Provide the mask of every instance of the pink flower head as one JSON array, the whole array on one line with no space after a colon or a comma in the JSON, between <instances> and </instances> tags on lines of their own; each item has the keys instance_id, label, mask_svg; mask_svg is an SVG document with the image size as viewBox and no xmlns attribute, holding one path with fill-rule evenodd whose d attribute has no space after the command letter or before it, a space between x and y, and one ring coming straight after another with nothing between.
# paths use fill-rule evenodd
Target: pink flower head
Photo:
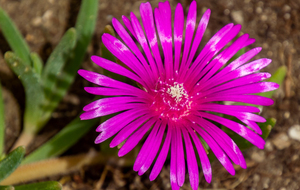
<instances>
[{"instance_id":1,"label":"pink flower head","mask_svg":"<svg viewBox=\"0 0 300 190\"><path fill-rule=\"evenodd\" d=\"M256 114L260 110L254 106L238 105L222 105L219 101L232 101L267 106L274 104L271 99L253 94L262 92L271 91L278 88L278 84L270 82L260 82L272 76L268 73L258 71L268 65L272 60L264 58L247 62L261 51L260 47L250 50L229 64L225 65L240 49L252 44L255 40L244 34L227 47L225 47L239 32L242 26L231 24L226 25L212 37L200 52L196 54L210 17L210 9L205 12L196 28L197 9L196 1L192 1L184 26L184 13L182 5L178 3L173 17L168 0L153 10L150 3L141 3L140 10L142 25L134 14L130 13L130 19L124 16L122 18L127 31L117 19L112 20L113 26L122 41L109 34L103 34L102 41L109 51L125 64L126 68L115 63L97 56L92 56L93 62L105 69L131 79L137 83L140 88L110 78L100 74L84 70L78 70L79 74L89 81L101 87L85 87L86 92L97 95L109 96L93 102L82 108L86 112L81 115L82 120L90 119L116 113L116 115L102 123L95 131L100 132L94 143L100 143L113 136L110 146L114 147L126 140L125 144L119 149L119 156L123 156L135 147L147 132L149 133L136 159L133 169L141 175L147 171L157 156L150 175L150 180L154 180L159 175L170 149L171 153L170 168L170 178L172 189L177 189L184 184L185 176L185 153L186 151L187 168L192 189L197 189L199 184L199 173L195 150L200 159L204 175L207 182L211 181L212 175L210 163L206 152L200 140L202 138L230 174L234 175L235 171L232 162L246 169L245 159L235 143L225 132L214 124L218 123L230 129L261 149L264 148L265 141L258 135L263 133L256 122L266 122L264 118ZM240 120L244 125L220 116L212 112L233 116ZM138 47L134 40L138 42L141 48ZM163 56L159 53L162 48Z\"/></svg>"}]
</instances>

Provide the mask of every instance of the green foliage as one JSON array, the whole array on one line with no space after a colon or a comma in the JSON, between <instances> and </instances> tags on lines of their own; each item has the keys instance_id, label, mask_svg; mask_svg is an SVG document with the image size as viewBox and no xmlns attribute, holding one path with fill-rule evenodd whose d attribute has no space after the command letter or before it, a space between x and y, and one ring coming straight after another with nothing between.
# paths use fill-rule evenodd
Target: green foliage
<instances>
[{"instance_id":1,"label":"green foliage","mask_svg":"<svg viewBox=\"0 0 300 190\"><path fill-rule=\"evenodd\" d=\"M29 184L17 186L15 186L15 190L60 190L62 189L62 185L60 183L53 181L48 181L46 182L42 182Z\"/></svg>"},{"instance_id":2,"label":"green foliage","mask_svg":"<svg viewBox=\"0 0 300 190\"><path fill-rule=\"evenodd\" d=\"M4 159L0 161L0 182L11 174L20 164L22 159L23 159L25 152L25 148L23 147L18 147L10 153Z\"/></svg>"},{"instance_id":3,"label":"green foliage","mask_svg":"<svg viewBox=\"0 0 300 190\"><path fill-rule=\"evenodd\" d=\"M41 124L39 124L39 118L41 118L42 113L40 109L41 109L42 102L44 101L44 95L42 87L40 84L40 77L33 71L32 67L26 65L24 61L19 58L15 53L10 52L6 52L4 56L5 60L8 64L10 68L11 68L21 81L23 86L24 86L26 97L26 103L24 115L24 130L27 132L31 133L35 133L41 128Z\"/></svg>"},{"instance_id":4,"label":"green foliage","mask_svg":"<svg viewBox=\"0 0 300 190\"><path fill-rule=\"evenodd\" d=\"M3 100L2 91L1 82L0 84L0 162L1 160L1 156L4 150L4 146L5 130L5 125L4 104Z\"/></svg>"},{"instance_id":5,"label":"green foliage","mask_svg":"<svg viewBox=\"0 0 300 190\"><path fill-rule=\"evenodd\" d=\"M30 54L31 59L33 63L33 69L35 73L36 73L40 76L42 74L43 66L44 65L42 60L38 54L34 52Z\"/></svg>"},{"instance_id":6,"label":"green foliage","mask_svg":"<svg viewBox=\"0 0 300 190\"><path fill-rule=\"evenodd\" d=\"M264 123L258 123L258 124L262 131L262 135L259 135L264 139L266 139L269 135L271 131L275 125L276 123L276 119L272 118L270 118ZM253 145L248 141L239 135L235 133L229 133L230 138L231 137L241 150L244 150L252 147Z\"/></svg>"},{"instance_id":7,"label":"green foliage","mask_svg":"<svg viewBox=\"0 0 300 190\"><path fill-rule=\"evenodd\" d=\"M280 85L281 85L283 81L285 78L287 70L286 66L282 66L278 68L267 81L272 82L274 82ZM258 95L270 98L272 97L275 91L268 91L270 92L259 93Z\"/></svg>"},{"instance_id":8,"label":"green foliage","mask_svg":"<svg viewBox=\"0 0 300 190\"><path fill-rule=\"evenodd\" d=\"M99 123L99 119L87 120L81 121L79 117L77 117L57 134L51 139L44 144L29 155L23 160L22 164L26 164L57 156L61 154L73 145L84 135L96 124Z\"/></svg>"},{"instance_id":9,"label":"green foliage","mask_svg":"<svg viewBox=\"0 0 300 190\"><path fill-rule=\"evenodd\" d=\"M0 186L0 190L14 190L16 189L12 186Z\"/></svg>"},{"instance_id":10,"label":"green foliage","mask_svg":"<svg viewBox=\"0 0 300 190\"><path fill-rule=\"evenodd\" d=\"M23 60L25 65L30 66L31 66L30 53L29 47L25 40L23 38L19 31L16 27L12 20L9 17L5 11L0 7L0 25L2 32L4 36L11 48L15 53L15 54Z\"/></svg>"}]
</instances>

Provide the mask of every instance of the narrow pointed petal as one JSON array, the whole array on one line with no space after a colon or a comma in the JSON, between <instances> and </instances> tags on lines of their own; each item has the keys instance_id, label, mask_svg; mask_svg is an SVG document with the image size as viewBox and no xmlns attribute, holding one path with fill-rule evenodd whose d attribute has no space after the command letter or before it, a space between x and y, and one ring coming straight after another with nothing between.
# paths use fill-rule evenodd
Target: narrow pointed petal
<instances>
[{"instance_id":1,"label":"narrow pointed petal","mask_svg":"<svg viewBox=\"0 0 300 190\"><path fill-rule=\"evenodd\" d=\"M150 117L148 114L139 118L133 122L124 127L113 139L110 144L111 149L112 148L118 145L124 141L126 139L137 129L142 125L144 125L147 120L151 118ZM153 122L153 120L150 121Z\"/></svg>"},{"instance_id":2,"label":"narrow pointed petal","mask_svg":"<svg viewBox=\"0 0 300 190\"><path fill-rule=\"evenodd\" d=\"M194 125L193 127L205 141L209 146L220 162L231 175L234 175L235 173L235 171L233 166L231 162L228 158L227 156L215 141L212 137L205 132L202 128L197 125Z\"/></svg>"},{"instance_id":3,"label":"narrow pointed petal","mask_svg":"<svg viewBox=\"0 0 300 190\"><path fill-rule=\"evenodd\" d=\"M167 155L169 151L172 134L171 136L171 130L169 126L168 128L167 134L165 140L165 141L158 157L154 165L150 174L150 181L154 181L152 180L156 179L160 172L167 157Z\"/></svg>"},{"instance_id":4,"label":"narrow pointed petal","mask_svg":"<svg viewBox=\"0 0 300 190\"><path fill-rule=\"evenodd\" d=\"M132 110L129 110L121 113L111 118L110 118L102 123L97 127L96 132L101 132L109 129L114 127L115 126L121 126L121 125L125 126L135 119L136 118L142 116L140 115L144 115L148 112L144 109L136 109Z\"/></svg>"},{"instance_id":5,"label":"narrow pointed petal","mask_svg":"<svg viewBox=\"0 0 300 190\"><path fill-rule=\"evenodd\" d=\"M174 56L174 72L178 75L180 61L181 55L181 50L183 34L184 18L184 14L182 5L179 2L178 4L175 11L174 22L174 47L175 51Z\"/></svg>"},{"instance_id":6,"label":"narrow pointed petal","mask_svg":"<svg viewBox=\"0 0 300 190\"><path fill-rule=\"evenodd\" d=\"M107 70L117 74L122 75L131 79L143 85L144 85L144 81L138 76L130 71L121 66L120 65L110 61L97 56L92 56L91 58L93 62L100 66L101 67Z\"/></svg>"},{"instance_id":7,"label":"narrow pointed petal","mask_svg":"<svg viewBox=\"0 0 300 190\"><path fill-rule=\"evenodd\" d=\"M182 186L184 184L185 176L185 163L184 152L183 147L182 136L180 128L177 127L179 126L174 126L174 123L173 125L169 123L169 126L177 128L176 129L176 137L177 145L176 143L177 152L176 158L177 156L177 181L179 186Z\"/></svg>"},{"instance_id":8,"label":"narrow pointed petal","mask_svg":"<svg viewBox=\"0 0 300 190\"><path fill-rule=\"evenodd\" d=\"M170 182L172 189L180 189L180 186L178 185L177 178L177 147L176 132L174 128L173 127L172 131L171 152L170 169Z\"/></svg>"},{"instance_id":9,"label":"narrow pointed petal","mask_svg":"<svg viewBox=\"0 0 300 190\"><path fill-rule=\"evenodd\" d=\"M153 143L151 147L152 151L148 151L148 155L144 163L139 170L139 173L137 174L141 175L145 173L149 168L154 160L160 147L162 141L163 135L165 131L166 125L166 123L163 123L155 139L152 143ZM168 148L165 144L168 143L167 139L166 139L164 144L165 149ZM159 172L158 173L154 173L158 175L160 171L161 169L160 170L155 172ZM164 163L164 161L162 155L160 162L162 159ZM169 138L171 138L171 135L169 135ZM160 156L162 153L161 151ZM157 161L156 162L157 164ZM150 179L151 181L151 178Z\"/></svg>"},{"instance_id":10,"label":"narrow pointed petal","mask_svg":"<svg viewBox=\"0 0 300 190\"><path fill-rule=\"evenodd\" d=\"M131 21L125 16L123 14L122 17L123 22L127 28L136 39L137 39L137 37L135 32L132 26L132 25Z\"/></svg>"},{"instance_id":11,"label":"narrow pointed petal","mask_svg":"<svg viewBox=\"0 0 300 190\"><path fill-rule=\"evenodd\" d=\"M180 70L182 71L182 69L186 66L187 62L187 60L190 50L191 43L194 35L195 25L196 25L197 11L197 5L196 1L194 1L190 4L189 11L187 17L186 23L185 34L185 38L183 54Z\"/></svg>"},{"instance_id":12,"label":"narrow pointed petal","mask_svg":"<svg viewBox=\"0 0 300 190\"><path fill-rule=\"evenodd\" d=\"M142 3L140 7L141 16L143 24L149 44L156 62L158 66L160 76L161 75L165 72L164 71L162 60L161 58L157 40L155 24L154 25L154 20L152 8L149 2L145 3Z\"/></svg>"},{"instance_id":13,"label":"narrow pointed petal","mask_svg":"<svg viewBox=\"0 0 300 190\"><path fill-rule=\"evenodd\" d=\"M186 149L187 159L187 163L189 175L190 183L193 190L197 190L199 185L199 172L196 158L193 146L191 142L190 137L186 129L184 128L182 128L182 133L184 138Z\"/></svg>"},{"instance_id":14,"label":"narrow pointed petal","mask_svg":"<svg viewBox=\"0 0 300 190\"><path fill-rule=\"evenodd\" d=\"M139 142L147 132L155 121L157 120L155 119L152 118L152 119L148 121L148 122L144 124L132 135L127 139L125 143L120 149L118 153L118 156L121 157L123 156L133 149Z\"/></svg>"},{"instance_id":15,"label":"narrow pointed petal","mask_svg":"<svg viewBox=\"0 0 300 190\"><path fill-rule=\"evenodd\" d=\"M134 171L138 171L144 163L149 153L149 147L153 148L152 144L153 146L154 141L159 141L158 137L157 139L157 134L159 127L160 129L161 121L158 121L154 126L139 152L139 153L134 164L133 169ZM160 145L160 142L159 143Z\"/></svg>"},{"instance_id":16,"label":"narrow pointed petal","mask_svg":"<svg viewBox=\"0 0 300 190\"><path fill-rule=\"evenodd\" d=\"M164 55L164 63L166 75L167 78L171 78L173 74L172 69L173 71L173 65L172 44L172 36L171 21L171 17L170 6L168 1L164 2L166 3L159 3L160 7L155 9L154 13L155 17L155 21L158 33L159 38L161 43ZM161 15L164 14L163 16Z\"/></svg>"},{"instance_id":17,"label":"narrow pointed petal","mask_svg":"<svg viewBox=\"0 0 300 190\"><path fill-rule=\"evenodd\" d=\"M150 64L150 67L152 71L154 76L153 79L157 80L157 79L159 76L158 66L156 64L153 58L148 45L147 40L144 34L144 32L139 22L139 21L134 14L131 14L132 24L134 29L137 36L137 39L142 47L145 53Z\"/></svg>"},{"instance_id":18,"label":"narrow pointed petal","mask_svg":"<svg viewBox=\"0 0 300 190\"><path fill-rule=\"evenodd\" d=\"M210 183L212 178L212 171L209 159L208 158L207 154L204 148L195 132L189 127L187 127L187 129L192 138L193 141L196 147L201 163L203 173L205 178L208 183Z\"/></svg>"},{"instance_id":19,"label":"narrow pointed petal","mask_svg":"<svg viewBox=\"0 0 300 190\"><path fill-rule=\"evenodd\" d=\"M254 145L261 149L263 149L265 144L265 142L261 137L251 130L247 128L247 127L235 122L225 118L215 115L208 113L201 112L201 113L199 116L215 121L225 126L238 134L243 137Z\"/></svg>"}]
</instances>

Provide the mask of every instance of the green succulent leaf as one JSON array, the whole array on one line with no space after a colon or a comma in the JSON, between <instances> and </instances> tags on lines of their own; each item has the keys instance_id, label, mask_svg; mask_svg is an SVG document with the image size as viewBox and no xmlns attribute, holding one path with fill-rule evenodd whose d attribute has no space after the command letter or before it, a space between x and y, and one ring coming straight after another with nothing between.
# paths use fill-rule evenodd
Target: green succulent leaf
<instances>
[{"instance_id":1,"label":"green succulent leaf","mask_svg":"<svg viewBox=\"0 0 300 190\"><path fill-rule=\"evenodd\" d=\"M0 186L0 190L14 190L16 189L12 186Z\"/></svg>"},{"instance_id":2,"label":"green succulent leaf","mask_svg":"<svg viewBox=\"0 0 300 190\"><path fill-rule=\"evenodd\" d=\"M69 60L63 70L58 77L57 84L57 88L60 94L64 95L69 87L72 83L74 79L77 74L77 72L80 67L86 53L87 48L91 40L95 28L97 16L98 8L98 0L91 0L87 1L82 1L81 7L79 13L75 27L77 34L77 42L72 54Z\"/></svg>"},{"instance_id":3,"label":"green succulent leaf","mask_svg":"<svg viewBox=\"0 0 300 190\"><path fill-rule=\"evenodd\" d=\"M276 123L276 119L272 118L270 118L264 123L258 123L258 124L262 131L262 135L259 135L264 139L266 139L269 135L271 131L275 125ZM240 150L244 150L249 148L253 146L254 145L239 135L235 133L228 134L234 141L240 149Z\"/></svg>"},{"instance_id":4,"label":"green succulent leaf","mask_svg":"<svg viewBox=\"0 0 300 190\"><path fill-rule=\"evenodd\" d=\"M25 148L21 146L17 148L7 155L4 159L0 161L0 181L1 181L10 175L19 165L24 156L25 152Z\"/></svg>"},{"instance_id":5,"label":"green succulent leaf","mask_svg":"<svg viewBox=\"0 0 300 190\"><path fill-rule=\"evenodd\" d=\"M40 78L37 73L34 72L31 67L25 64L23 60L22 60L14 53L10 52L6 52L4 56L5 60L8 64L10 68L11 68L21 81L24 87L26 96L26 103L24 115L24 131L31 133L35 133L40 129L42 125L39 122L39 118L41 118L41 113L42 115L41 108L42 103L44 100L44 92L40 84L39 78L40 80Z\"/></svg>"},{"instance_id":6,"label":"green succulent leaf","mask_svg":"<svg viewBox=\"0 0 300 190\"><path fill-rule=\"evenodd\" d=\"M267 81L270 82L274 82L280 85L281 85L285 78L287 70L286 66L282 66L278 68ZM272 97L275 91L268 91L270 92L259 93L258 95L270 98Z\"/></svg>"},{"instance_id":7,"label":"green succulent leaf","mask_svg":"<svg viewBox=\"0 0 300 190\"><path fill-rule=\"evenodd\" d=\"M33 69L35 72L36 73L40 76L42 74L43 66L43 62L39 55L36 53L34 52L30 54L32 62L33 62Z\"/></svg>"},{"instance_id":8,"label":"green succulent leaf","mask_svg":"<svg viewBox=\"0 0 300 190\"><path fill-rule=\"evenodd\" d=\"M92 128L95 124L99 123L99 119L87 120L81 121L79 117L77 117L57 134L51 139L26 157L23 161L22 164L26 164L37 161L57 156L63 153L73 145Z\"/></svg>"},{"instance_id":9,"label":"green succulent leaf","mask_svg":"<svg viewBox=\"0 0 300 190\"><path fill-rule=\"evenodd\" d=\"M21 59L23 60L25 65L30 66L31 66L30 54L30 50L28 45L13 22L9 17L5 11L0 7L0 25L2 32L4 36L11 48L16 54Z\"/></svg>"},{"instance_id":10,"label":"green succulent leaf","mask_svg":"<svg viewBox=\"0 0 300 190\"><path fill-rule=\"evenodd\" d=\"M47 61L45 67L43 71L43 77L42 75L43 83L44 87L50 89L51 91L54 87L56 80L57 77L62 70L66 63L76 43L76 32L75 28L70 28L64 35L59 43L53 51ZM51 95L46 95L49 96L51 97Z\"/></svg>"},{"instance_id":11,"label":"green succulent leaf","mask_svg":"<svg viewBox=\"0 0 300 190\"><path fill-rule=\"evenodd\" d=\"M15 186L15 190L60 190L62 189L62 185L59 183L55 181L48 181L46 182L42 182L29 184L17 186Z\"/></svg>"},{"instance_id":12,"label":"green succulent leaf","mask_svg":"<svg viewBox=\"0 0 300 190\"><path fill-rule=\"evenodd\" d=\"M1 156L4 150L4 146L5 130L5 125L4 108L4 104L3 100L2 91L1 82L0 85L0 159L1 161Z\"/></svg>"},{"instance_id":13,"label":"green succulent leaf","mask_svg":"<svg viewBox=\"0 0 300 190\"><path fill-rule=\"evenodd\" d=\"M58 77L69 59L75 46L76 42L76 31L74 28L70 28L65 34L50 56L44 68L42 75L42 81L46 99L43 103L42 110L43 108L44 113L40 120L41 123L46 123L50 118L52 112L57 106L65 94L59 92L56 88L58 81Z\"/></svg>"}]
</instances>

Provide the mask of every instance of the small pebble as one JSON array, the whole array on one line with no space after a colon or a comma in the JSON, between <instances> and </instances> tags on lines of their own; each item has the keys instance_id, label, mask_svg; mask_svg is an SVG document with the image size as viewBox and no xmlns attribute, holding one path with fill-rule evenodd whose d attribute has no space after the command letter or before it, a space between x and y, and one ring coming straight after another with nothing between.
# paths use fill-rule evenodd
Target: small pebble
<instances>
[{"instance_id":1,"label":"small pebble","mask_svg":"<svg viewBox=\"0 0 300 190\"><path fill-rule=\"evenodd\" d=\"M231 14L232 18L234 21L235 22L239 24L243 24L244 20L243 16L243 12L241 11L232 11Z\"/></svg>"},{"instance_id":2,"label":"small pebble","mask_svg":"<svg viewBox=\"0 0 300 190\"><path fill-rule=\"evenodd\" d=\"M260 163L264 161L265 159L265 155L264 151L257 151L253 153L252 154L251 156L252 160L253 160L258 163Z\"/></svg>"},{"instance_id":3,"label":"small pebble","mask_svg":"<svg viewBox=\"0 0 300 190\"><path fill-rule=\"evenodd\" d=\"M279 133L279 134L275 136L272 140L272 142L275 146L277 149L281 150L286 148L290 146L291 144L291 143L287 134L283 133Z\"/></svg>"},{"instance_id":4,"label":"small pebble","mask_svg":"<svg viewBox=\"0 0 300 190\"><path fill-rule=\"evenodd\" d=\"M293 126L289 128L288 133L289 137L292 139L300 141L300 125L293 125Z\"/></svg>"}]
</instances>

